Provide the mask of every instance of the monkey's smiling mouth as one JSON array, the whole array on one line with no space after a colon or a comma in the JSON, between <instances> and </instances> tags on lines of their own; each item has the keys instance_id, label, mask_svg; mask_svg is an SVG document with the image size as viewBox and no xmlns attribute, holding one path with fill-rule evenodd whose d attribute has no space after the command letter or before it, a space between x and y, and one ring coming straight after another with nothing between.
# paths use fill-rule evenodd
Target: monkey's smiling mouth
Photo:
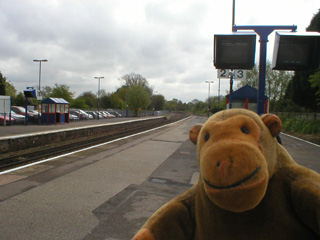
<instances>
[{"instance_id":1,"label":"monkey's smiling mouth","mask_svg":"<svg viewBox=\"0 0 320 240\"><path fill-rule=\"evenodd\" d=\"M228 189L233 188L239 186L245 182L249 180L261 170L261 166L260 166L256 168L251 174L239 181L233 184L226 186L217 186L212 184L204 178L203 178L205 183L210 187L214 189Z\"/></svg>"}]
</instances>

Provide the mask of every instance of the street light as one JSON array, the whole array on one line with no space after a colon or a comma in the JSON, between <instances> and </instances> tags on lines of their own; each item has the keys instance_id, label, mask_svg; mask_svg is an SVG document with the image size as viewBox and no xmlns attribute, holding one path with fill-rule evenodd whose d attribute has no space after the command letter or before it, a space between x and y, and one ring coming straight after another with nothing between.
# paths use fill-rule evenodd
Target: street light
<instances>
[{"instance_id":1,"label":"street light","mask_svg":"<svg viewBox=\"0 0 320 240\"><path fill-rule=\"evenodd\" d=\"M40 104L42 99L41 92L41 63L44 62L48 62L48 60L46 59L39 60L37 59L32 60L35 62L39 62L39 96L37 96L38 102L39 100L38 115L38 125L40 125Z\"/></svg>"},{"instance_id":2,"label":"street light","mask_svg":"<svg viewBox=\"0 0 320 240\"><path fill-rule=\"evenodd\" d=\"M204 81L209 84L208 95L208 118L210 114L210 83L214 83L214 81Z\"/></svg>"},{"instance_id":3,"label":"street light","mask_svg":"<svg viewBox=\"0 0 320 240\"><path fill-rule=\"evenodd\" d=\"M100 79L102 78L103 80L104 77L94 77L95 79L99 79L98 84L98 121L100 118L100 111L99 113L100 109Z\"/></svg>"}]
</instances>

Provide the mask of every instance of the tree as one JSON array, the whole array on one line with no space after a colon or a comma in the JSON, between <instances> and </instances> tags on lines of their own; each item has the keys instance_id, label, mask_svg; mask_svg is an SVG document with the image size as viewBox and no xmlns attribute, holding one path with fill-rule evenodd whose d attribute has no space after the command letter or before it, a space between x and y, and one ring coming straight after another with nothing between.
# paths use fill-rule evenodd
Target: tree
<instances>
[{"instance_id":1,"label":"tree","mask_svg":"<svg viewBox=\"0 0 320 240\"><path fill-rule=\"evenodd\" d=\"M309 71L296 71L292 79L289 83L288 88L286 94L286 99L290 99L296 104L303 108L312 110L313 111L320 111L320 107L317 104L317 100L316 95L318 90L315 81L318 75L316 72L320 70L318 69L317 71L313 70ZM313 16L313 18L308 26L307 31L315 31L320 32L320 9L317 14ZM314 82L312 84L309 79ZM310 77L314 75L316 77Z\"/></svg>"},{"instance_id":2,"label":"tree","mask_svg":"<svg viewBox=\"0 0 320 240\"><path fill-rule=\"evenodd\" d=\"M110 97L111 107L117 109L124 109L126 108L126 104L127 88L126 86L122 86L115 91L117 92L112 93Z\"/></svg>"},{"instance_id":3,"label":"tree","mask_svg":"<svg viewBox=\"0 0 320 240\"><path fill-rule=\"evenodd\" d=\"M113 99L119 100L121 99L124 104L122 106L126 107L127 97L128 99L128 104L129 109L133 110L137 116L137 107L143 109L147 109L151 102L151 98L153 90L149 85L148 81L142 76L139 74L131 73L123 76L119 79L123 84L119 90L118 88L117 94L119 94L117 98Z\"/></svg>"},{"instance_id":4,"label":"tree","mask_svg":"<svg viewBox=\"0 0 320 240\"><path fill-rule=\"evenodd\" d=\"M128 98L128 102L129 108L130 109L134 112L135 116L139 116L138 115L139 110L143 109L147 109L147 108L151 102L150 95L147 89L141 85L134 85L129 88Z\"/></svg>"},{"instance_id":5,"label":"tree","mask_svg":"<svg viewBox=\"0 0 320 240\"><path fill-rule=\"evenodd\" d=\"M43 98L44 99L49 98L51 96L52 92L53 89L49 86L44 86L46 87L42 87L41 94L41 95Z\"/></svg>"},{"instance_id":6,"label":"tree","mask_svg":"<svg viewBox=\"0 0 320 240\"><path fill-rule=\"evenodd\" d=\"M72 107L70 108L84 109L88 109L88 104L87 106L84 100L84 99L79 98L81 99L76 98L78 99L73 100L70 105Z\"/></svg>"},{"instance_id":7,"label":"tree","mask_svg":"<svg viewBox=\"0 0 320 240\"><path fill-rule=\"evenodd\" d=\"M315 90L316 88L316 96L320 97L320 67L319 70L312 75L310 75L309 80L310 84L311 82L311 88L312 86ZM320 105L320 98L317 98L317 104Z\"/></svg>"},{"instance_id":8,"label":"tree","mask_svg":"<svg viewBox=\"0 0 320 240\"><path fill-rule=\"evenodd\" d=\"M111 103L111 94L109 93L110 94L106 94L102 96L101 95L100 104L102 105L100 105L102 109L113 108L112 104Z\"/></svg>"},{"instance_id":9,"label":"tree","mask_svg":"<svg viewBox=\"0 0 320 240\"><path fill-rule=\"evenodd\" d=\"M58 98L62 98L71 103L73 100L74 93L70 91L70 87L64 84L57 84L57 82L52 90L52 93L49 95L52 97Z\"/></svg>"},{"instance_id":10,"label":"tree","mask_svg":"<svg viewBox=\"0 0 320 240\"><path fill-rule=\"evenodd\" d=\"M316 72L309 77L309 82L311 83L311 87L315 89L316 89L316 94L319 98L320 96L320 67L319 67ZM318 12L313 18L310 24L307 29L307 31L316 31L320 32L320 10L319 8ZM320 105L320 100L318 97L317 102L318 100L317 104Z\"/></svg>"},{"instance_id":11,"label":"tree","mask_svg":"<svg viewBox=\"0 0 320 240\"><path fill-rule=\"evenodd\" d=\"M0 95L6 95L6 78L4 77L3 76L1 72L0 73Z\"/></svg>"},{"instance_id":12,"label":"tree","mask_svg":"<svg viewBox=\"0 0 320 240\"><path fill-rule=\"evenodd\" d=\"M88 91L83 93L76 99L80 99L83 100L87 107L88 108L96 108L98 104L97 102L98 100L96 95L90 91Z\"/></svg>"},{"instance_id":13,"label":"tree","mask_svg":"<svg viewBox=\"0 0 320 240\"><path fill-rule=\"evenodd\" d=\"M249 85L257 89L258 88L259 76L259 71L258 66L256 63L254 67L252 70L247 71L246 79L241 79L241 81L239 83L239 87L242 87L246 85ZM268 67L268 64L267 65Z\"/></svg>"},{"instance_id":14,"label":"tree","mask_svg":"<svg viewBox=\"0 0 320 240\"><path fill-rule=\"evenodd\" d=\"M152 101L151 108L155 110L163 110L165 105L165 99L163 95L153 95L152 97Z\"/></svg>"},{"instance_id":15,"label":"tree","mask_svg":"<svg viewBox=\"0 0 320 240\"><path fill-rule=\"evenodd\" d=\"M12 105L19 106L25 106L26 102L26 97L25 99L24 93L20 92L11 100L13 100Z\"/></svg>"},{"instance_id":16,"label":"tree","mask_svg":"<svg viewBox=\"0 0 320 240\"><path fill-rule=\"evenodd\" d=\"M17 93L17 91L13 85L9 82L8 81L5 83L5 87L6 95L9 96L15 97Z\"/></svg>"},{"instance_id":17,"label":"tree","mask_svg":"<svg viewBox=\"0 0 320 240\"><path fill-rule=\"evenodd\" d=\"M285 94L288 84L288 83L292 77L292 73L291 72L283 71L272 70L271 64L270 61L267 61L266 70L266 89L265 93L269 98L270 101L275 101L283 98ZM243 79L239 84L240 88L248 84L249 85L255 88L258 88L259 76L258 66L256 64L253 69L247 72L247 79Z\"/></svg>"},{"instance_id":18,"label":"tree","mask_svg":"<svg viewBox=\"0 0 320 240\"><path fill-rule=\"evenodd\" d=\"M130 88L131 86L135 86L140 85L146 89L149 92L150 96L151 96L153 92L153 88L149 86L149 84L148 82L142 75L134 73L130 73L130 74L123 75L119 80L123 83L124 86L128 86Z\"/></svg>"}]
</instances>

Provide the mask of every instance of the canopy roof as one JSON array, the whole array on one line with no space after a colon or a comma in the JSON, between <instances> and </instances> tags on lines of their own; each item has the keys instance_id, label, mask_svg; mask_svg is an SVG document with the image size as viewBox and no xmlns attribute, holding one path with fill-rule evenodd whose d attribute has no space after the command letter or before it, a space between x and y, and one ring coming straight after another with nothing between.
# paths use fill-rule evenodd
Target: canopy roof
<instances>
[{"instance_id":1,"label":"canopy roof","mask_svg":"<svg viewBox=\"0 0 320 240\"><path fill-rule=\"evenodd\" d=\"M255 101L256 103L257 99L257 93L258 93L257 89L254 88L249 85L245 85L245 86L237 90L232 93L232 99L235 100L246 100L247 97L249 99L247 100ZM229 94L225 97L229 98L230 94ZM268 98L266 95L264 97L265 99Z\"/></svg>"},{"instance_id":2,"label":"canopy roof","mask_svg":"<svg viewBox=\"0 0 320 240\"><path fill-rule=\"evenodd\" d=\"M43 103L47 103L52 104L56 103L57 104L68 104L70 103L65 100L66 99L60 98L48 98L43 101L41 102Z\"/></svg>"}]
</instances>

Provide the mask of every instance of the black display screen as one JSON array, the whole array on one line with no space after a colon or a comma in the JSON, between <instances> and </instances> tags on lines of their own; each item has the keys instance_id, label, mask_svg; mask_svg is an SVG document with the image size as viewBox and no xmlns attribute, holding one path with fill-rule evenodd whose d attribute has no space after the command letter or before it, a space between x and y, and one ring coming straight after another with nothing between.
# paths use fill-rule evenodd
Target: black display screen
<instances>
[{"instance_id":1,"label":"black display screen","mask_svg":"<svg viewBox=\"0 0 320 240\"><path fill-rule=\"evenodd\" d=\"M252 69L254 65L255 50L256 36L254 35L242 35L234 34L232 35L215 35L214 42L214 64L217 69Z\"/></svg>"}]
</instances>

